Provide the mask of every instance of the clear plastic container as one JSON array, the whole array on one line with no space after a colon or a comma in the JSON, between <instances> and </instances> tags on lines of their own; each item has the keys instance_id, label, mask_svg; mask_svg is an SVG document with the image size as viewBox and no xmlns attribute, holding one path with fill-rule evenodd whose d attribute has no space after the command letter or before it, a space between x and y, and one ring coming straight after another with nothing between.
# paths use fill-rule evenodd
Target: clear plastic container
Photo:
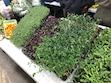
<instances>
[{"instance_id":1,"label":"clear plastic container","mask_svg":"<svg viewBox=\"0 0 111 83\"><path fill-rule=\"evenodd\" d=\"M5 20L3 21L4 29L5 36L6 38L10 38L14 29L17 25L17 21L14 19L10 20Z\"/></svg>"}]
</instances>

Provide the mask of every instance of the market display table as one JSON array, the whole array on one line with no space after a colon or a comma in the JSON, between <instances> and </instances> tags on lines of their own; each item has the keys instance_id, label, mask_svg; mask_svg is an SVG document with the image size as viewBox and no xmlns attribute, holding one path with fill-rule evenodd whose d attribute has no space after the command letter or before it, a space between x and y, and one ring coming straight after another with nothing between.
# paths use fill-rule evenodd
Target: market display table
<instances>
[{"instance_id":1,"label":"market display table","mask_svg":"<svg viewBox=\"0 0 111 83\"><path fill-rule=\"evenodd\" d=\"M71 82L72 78L73 78L74 72L66 79L68 80L63 81L61 78L57 77L57 76L54 72L50 72L44 69L45 70L40 71L40 67L36 64L29 58L24 54L23 55L22 48L18 48L10 42L11 41L5 38L1 41L0 42L0 48L6 53L7 53L8 56L18 65L32 78L35 82L40 83L66 83ZM60 3L54 2L51 3L45 2L46 6L48 6L53 13L52 15L54 15L56 17L63 17L60 15L64 14L62 12L62 7L61 9ZM89 8L89 10L87 11L94 13L98 10L96 9ZM99 25L98 26L98 27L103 29L107 28L107 27Z\"/></svg>"},{"instance_id":2,"label":"market display table","mask_svg":"<svg viewBox=\"0 0 111 83\"><path fill-rule=\"evenodd\" d=\"M8 56L13 60L14 60L14 62L20 66L34 81L40 83L66 83L71 81L73 77L74 73L73 73L68 77L66 81L64 81L56 76L56 74L52 72L46 71L45 69L41 71L40 72L40 67L36 64L30 59L25 55L23 53L21 50L21 48L18 48L13 45L8 39L2 39L4 40L0 41L0 48L6 53L7 53ZM103 29L107 28L106 26L98 25L98 27Z\"/></svg>"}]
</instances>

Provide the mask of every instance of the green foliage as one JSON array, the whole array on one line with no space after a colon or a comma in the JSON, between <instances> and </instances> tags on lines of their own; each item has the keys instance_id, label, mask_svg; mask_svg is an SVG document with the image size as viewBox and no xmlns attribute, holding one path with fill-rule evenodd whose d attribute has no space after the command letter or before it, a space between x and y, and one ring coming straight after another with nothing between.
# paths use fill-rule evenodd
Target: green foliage
<instances>
[{"instance_id":1,"label":"green foliage","mask_svg":"<svg viewBox=\"0 0 111 83\"><path fill-rule=\"evenodd\" d=\"M81 64L79 72L81 73L79 73L77 78L79 79L79 82L84 83L111 83L111 31L110 29L106 29L102 31L101 30L100 36L96 37L98 38L94 41L94 44L90 54L88 55L87 59L86 59L82 62L81 63Z\"/></svg>"},{"instance_id":2,"label":"green foliage","mask_svg":"<svg viewBox=\"0 0 111 83\"><path fill-rule=\"evenodd\" d=\"M5 20L1 15L0 13L0 34L4 34L4 32L3 21Z\"/></svg>"},{"instance_id":3,"label":"green foliage","mask_svg":"<svg viewBox=\"0 0 111 83\"><path fill-rule=\"evenodd\" d=\"M90 42L93 37L93 36L95 32L96 26L96 22L91 19L91 18L84 15L79 15L81 16L75 15L71 15L64 19L63 20L59 25L60 26L57 26L60 31L57 33L52 37L46 37L44 38L42 43L37 47L36 58L36 63L45 68L51 71L56 72L56 74L60 77L64 76L68 76L71 72L71 71L75 69L76 64L78 64L78 60L80 59L84 52L85 52L89 49L90 45Z\"/></svg>"},{"instance_id":4,"label":"green foliage","mask_svg":"<svg viewBox=\"0 0 111 83\"><path fill-rule=\"evenodd\" d=\"M37 7L33 7L30 12L21 19L17 26L14 30L13 34L10 40L12 41L10 42L13 42L17 47L21 47L27 42L25 41L29 41L28 40L36 29L40 28L40 24L41 25L43 21L49 13L49 9L47 7L41 6L35 6Z\"/></svg>"}]
</instances>

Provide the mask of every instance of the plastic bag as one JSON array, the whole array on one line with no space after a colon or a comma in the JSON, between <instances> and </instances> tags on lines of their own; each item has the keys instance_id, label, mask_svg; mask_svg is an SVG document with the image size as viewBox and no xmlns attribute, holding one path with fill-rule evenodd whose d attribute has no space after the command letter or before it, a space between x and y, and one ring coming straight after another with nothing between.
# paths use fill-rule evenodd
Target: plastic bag
<instances>
[{"instance_id":1,"label":"plastic bag","mask_svg":"<svg viewBox=\"0 0 111 83\"><path fill-rule=\"evenodd\" d=\"M32 6L30 1L26 0L17 0L17 3L14 4L12 8L13 8L13 12L17 15L21 17L27 14Z\"/></svg>"},{"instance_id":2,"label":"plastic bag","mask_svg":"<svg viewBox=\"0 0 111 83\"><path fill-rule=\"evenodd\" d=\"M0 12L3 17L7 19L10 19L14 17L13 11L12 10L10 6L9 6L2 8Z\"/></svg>"}]
</instances>

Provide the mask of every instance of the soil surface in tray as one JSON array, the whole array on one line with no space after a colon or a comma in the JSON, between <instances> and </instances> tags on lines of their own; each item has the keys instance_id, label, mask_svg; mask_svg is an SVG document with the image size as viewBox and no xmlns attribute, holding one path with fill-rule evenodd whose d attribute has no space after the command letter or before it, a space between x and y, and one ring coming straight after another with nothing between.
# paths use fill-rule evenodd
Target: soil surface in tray
<instances>
[{"instance_id":1,"label":"soil surface in tray","mask_svg":"<svg viewBox=\"0 0 111 83\"><path fill-rule=\"evenodd\" d=\"M54 26L58 25L60 21L60 19L59 18L51 17L52 18L47 18L39 29L35 30L35 31L31 38L30 39L23 48L22 51L24 54L33 60L35 59L35 56L34 55L36 51L36 47L40 44L38 43L41 43L44 36L53 36L55 33L59 31L56 27L55 29Z\"/></svg>"}]
</instances>

